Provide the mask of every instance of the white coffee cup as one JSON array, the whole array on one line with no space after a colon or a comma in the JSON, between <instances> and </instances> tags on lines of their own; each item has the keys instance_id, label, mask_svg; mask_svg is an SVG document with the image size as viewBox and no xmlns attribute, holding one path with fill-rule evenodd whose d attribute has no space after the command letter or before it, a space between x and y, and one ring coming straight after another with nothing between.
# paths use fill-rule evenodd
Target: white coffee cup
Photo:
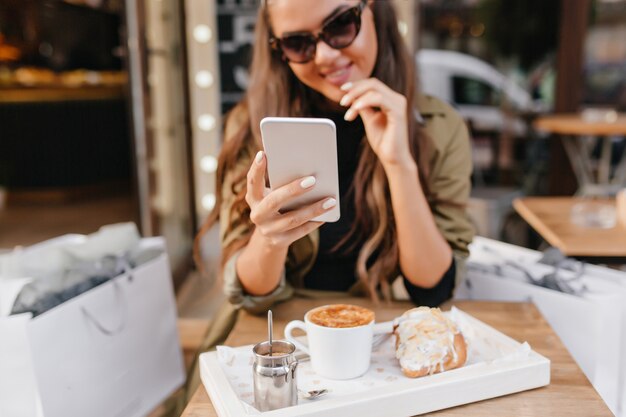
<instances>
[{"instance_id":1,"label":"white coffee cup","mask_svg":"<svg viewBox=\"0 0 626 417\"><path fill-rule=\"evenodd\" d=\"M309 316L310 312L330 306L322 306L307 312L303 321L295 320L288 323L285 329L285 338L291 342L299 349L310 355L312 368L319 375L331 379L344 380L358 377L366 373L370 365L372 346L372 340L374 332L374 320L366 324L354 327L327 327L311 322ZM308 345L295 338L292 333L296 329L302 330L307 333Z\"/></svg>"}]
</instances>

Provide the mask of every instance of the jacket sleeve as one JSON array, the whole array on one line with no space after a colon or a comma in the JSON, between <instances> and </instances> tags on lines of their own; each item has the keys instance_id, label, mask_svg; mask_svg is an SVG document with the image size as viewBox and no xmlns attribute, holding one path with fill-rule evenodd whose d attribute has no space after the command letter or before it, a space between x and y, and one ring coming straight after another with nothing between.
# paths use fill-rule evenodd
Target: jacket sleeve
<instances>
[{"instance_id":1,"label":"jacket sleeve","mask_svg":"<svg viewBox=\"0 0 626 417\"><path fill-rule=\"evenodd\" d=\"M432 187L436 200L432 205L432 211L439 229L455 253L464 256L469 254L468 246L474 235L474 228L467 214L466 210L471 188L471 177L472 169L471 150L468 131L464 122L459 118L455 118L450 139L445 141L446 145L441 155L436 172L433 172Z\"/></svg>"},{"instance_id":2,"label":"jacket sleeve","mask_svg":"<svg viewBox=\"0 0 626 417\"><path fill-rule=\"evenodd\" d=\"M262 296L254 296L246 293L237 274L236 267L237 260L243 250L242 248L225 261L222 272L223 290L229 301L235 308L242 308L254 314L260 313L267 310L274 303L285 300L291 297L294 289L287 283L284 269L282 273L279 285L272 293ZM230 171L226 173L222 187L222 204L220 210L220 239L222 248L248 234L252 228L250 220L242 217L231 211L234 201L233 180L247 170L252 162L251 152L243 152L235 167ZM232 124L234 118L230 118L225 131L225 138L234 131Z\"/></svg>"},{"instance_id":3,"label":"jacket sleeve","mask_svg":"<svg viewBox=\"0 0 626 417\"><path fill-rule=\"evenodd\" d=\"M460 282L465 273L465 261L469 254L469 247L474 235L474 228L466 210L470 195L472 166L471 148L468 130L464 121L453 109L449 108L445 116L441 118L435 117L435 134L442 134L445 138L439 143L443 146L438 150L439 154L430 181L431 190L435 196L435 202L430 205L438 228L452 249L456 267L456 284Z\"/></svg>"},{"instance_id":4,"label":"jacket sleeve","mask_svg":"<svg viewBox=\"0 0 626 417\"><path fill-rule=\"evenodd\" d=\"M237 274L235 265L242 249L229 258L224 267L223 276L224 283L223 288L226 295L230 303L237 308L242 308L253 314L259 314L265 312L274 304L291 298L293 294L293 287L286 281L284 269L281 275L280 282L277 288L269 294L261 296L254 296L246 293L243 288Z\"/></svg>"}]
</instances>

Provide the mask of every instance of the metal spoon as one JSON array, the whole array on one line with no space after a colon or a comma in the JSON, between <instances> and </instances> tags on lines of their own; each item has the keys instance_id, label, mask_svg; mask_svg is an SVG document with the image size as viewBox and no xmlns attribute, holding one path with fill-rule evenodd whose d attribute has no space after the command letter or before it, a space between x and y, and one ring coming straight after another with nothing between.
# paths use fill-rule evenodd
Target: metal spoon
<instances>
[{"instance_id":1,"label":"metal spoon","mask_svg":"<svg viewBox=\"0 0 626 417\"><path fill-rule=\"evenodd\" d=\"M313 400L322 396L328 393L330 391L327 389L319 389L321 390L302 391L300 390L298 391L302 398L309 400Z\"/></svg>"},{"instance_id":2,"label":"metal spoon","mask_svg":"<svg viewBox=\"0 0 626 417\"><path fill-rule=\"evenodd\" d=\"M271 358L272 354L272 350L273 328L273 322L272 311L268 309L268 330L269 350L269 355Z\"/></svg>"}]
</instances>

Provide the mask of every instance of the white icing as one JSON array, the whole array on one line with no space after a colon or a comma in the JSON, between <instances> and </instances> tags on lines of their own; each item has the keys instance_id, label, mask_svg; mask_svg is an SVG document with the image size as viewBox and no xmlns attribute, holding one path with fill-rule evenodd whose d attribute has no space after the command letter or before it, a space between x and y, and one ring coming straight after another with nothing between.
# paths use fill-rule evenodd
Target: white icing
<instances>
[{"instance_id":1,"label":"white icing","mask_svg":"<svg viewBox=\"0 0 626 417\"><path fill-rule=\"evenodd\" d=\"M396 319L396 336L398 340L398 346L396 354L402 368L412 371L428 370L428 375L438 371L443 371L446 360L451 355L456 362L458 355L454 347L455 334L459 332L455 324L442 314L439 309L431 309L427 307L420 307L405 312L400 318Z\"/></svg>"}]
</instances>

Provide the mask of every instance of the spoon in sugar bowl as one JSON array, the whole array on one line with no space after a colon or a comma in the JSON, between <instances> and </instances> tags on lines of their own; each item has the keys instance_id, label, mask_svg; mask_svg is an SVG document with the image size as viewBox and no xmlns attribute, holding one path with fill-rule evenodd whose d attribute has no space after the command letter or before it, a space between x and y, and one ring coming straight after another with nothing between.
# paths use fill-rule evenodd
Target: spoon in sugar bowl
<instances>
[{"instance_id":1,"label":"spoon in sugar bowl","mask_svg":"<svg viewBox=\"0 0 626 417\"><path fill-rule=\"evenodd\" d=\"M273 318L272 311L268 309L268 332L269 350L269 354L270 358L272 355L272 351L273 345L272 346L273 338Z\"/></svg>"}]
</instances>

